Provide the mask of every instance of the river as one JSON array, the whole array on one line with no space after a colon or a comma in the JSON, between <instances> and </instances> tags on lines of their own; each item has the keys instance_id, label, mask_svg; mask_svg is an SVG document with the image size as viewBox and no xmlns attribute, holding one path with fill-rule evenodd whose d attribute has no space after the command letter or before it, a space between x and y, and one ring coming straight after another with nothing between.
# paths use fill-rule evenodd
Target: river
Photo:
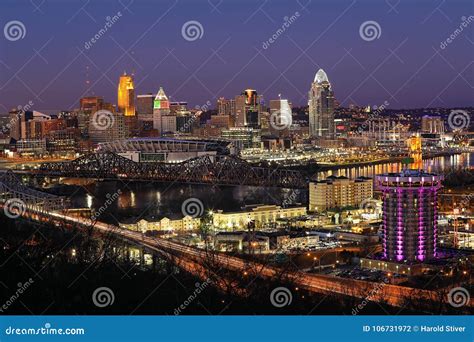
<instances>
[{"instance_id":1,"label":"river","mask_svg":"<svg viewBox=\"0 0 474 342\"><path fill-rule=\"evenodd\" d=\"M246 186L224 186L169 184L146 182L136 182L105 181L91 184L87 186L65 186L61 193L69 195L73 207L87 207L97 210L105 203L108 198L116 198L110 205L106 206L106 214L101 216L101 220L113 223L136 220L142 218L152 220L163 217L182 217L181 210L182 203L189 198L195 198L202 202L204 210L239 211L244 205L265 204L272 204L281 205L285 199L294 199L294 203L299 202L307 204L307 191L302 191L287 189L254 187ZM401 163L388 163L376 165L344 168L339 170L322 172L317 175L321 179L332 174L343 175L353 178L360 176L370 177L376 174L387 172L395 172L401 169ZM452 167L460 167L474 166L474 153L457 155L424 160L424 169L430 172L442 172Z\"/></svg>"}]
</instances>

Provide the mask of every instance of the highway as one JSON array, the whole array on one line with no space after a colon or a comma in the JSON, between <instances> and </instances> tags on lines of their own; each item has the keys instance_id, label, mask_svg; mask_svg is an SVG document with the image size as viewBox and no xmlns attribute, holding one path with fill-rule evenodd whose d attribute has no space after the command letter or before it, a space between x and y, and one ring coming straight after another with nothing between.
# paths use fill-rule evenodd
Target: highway
<instances>
[{"instance_id":1,"label":"highway","mask_svg":"<svg viewBox=\"0 0 474 342\"><path fill-rule=\"evenodd\" d=\"M312 274L301 272L296 272L287 275L297 287L317 293L345 295L377 302L389 304L398 307L405 307L407 299L415 298L418 303L422 298L428 301L440 301L440 295L434 291L410 288L401 286L337 277L328 275ZM192 247L162 238L149 237L139 232L132 231L98 221L94 222L92 220L73 216L57 211L46 214L55 220L75 224L86 227L94 226L98 233L107 234L112 234L167 257L178 262L180 266L206 281L210 272L206 272L205 263L209 258L209 253L204 250ZM240 272L244 275L251 270L257 270L260 277L272 278L280 273L278 268L220 253L214 253L211 261L220 268ZM31 208L23 215L41 221L41 216L45 216L45 212L32 212ZM470 308L474 306L474 300L472 297L469 303Z\"/></svg>"}]
</instances>

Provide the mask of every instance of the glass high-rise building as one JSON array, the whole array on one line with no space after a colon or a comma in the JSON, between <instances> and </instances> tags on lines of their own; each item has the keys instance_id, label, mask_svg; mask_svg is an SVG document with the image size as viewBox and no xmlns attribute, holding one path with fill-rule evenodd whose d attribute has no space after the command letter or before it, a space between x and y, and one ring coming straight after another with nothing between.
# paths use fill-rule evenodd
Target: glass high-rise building
<instances>
[{"instance_id":1,"label":"glass high-rise building","mask_svg":"<svg viewBox=\"0 0 474 342\"><path fill-rule=\"evenodd\" d=\"M315 76L315 77L310 89L308 98L309 112L309 133L311 137L333 139L335 135L334 112L335 103L334 94L327 76L323 69L319 69Z\"/></svg>"}]
</instances>

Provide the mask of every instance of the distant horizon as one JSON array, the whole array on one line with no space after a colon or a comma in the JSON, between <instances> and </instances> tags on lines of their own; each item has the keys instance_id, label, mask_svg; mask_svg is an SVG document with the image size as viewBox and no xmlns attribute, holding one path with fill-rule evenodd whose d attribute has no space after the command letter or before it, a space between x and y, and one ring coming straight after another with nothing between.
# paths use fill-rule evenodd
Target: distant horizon
<instances>
[{"instance_id":1,"label":"distant horizon","mask_svg":"<svg viewBox=\"0 0 474 342\"><path fill-rule=\"evenodd\" d=\"M421 107L417 108L415 107L399 108L395 108L385 107L384 110L396 111L411 110L432 110L437 109L441 110L460 109L470 109L474 110L474 105L469 106L464 106L442 107ZM80 110L79 105L77 108L71 109L38 109L32 108L26 111L35 111L40 112L46 114L57 114L63 111L69 111ZM374 110L374 105L366 104L368 105L348 104L353 105L359 108L363 108L369 106ZM291 109L299 108L308 107L308 105L293 105ZM5 113L0 112L0 117L4 117L8 116L8 112L16 108L12 108ZM203 112L213 111L217 110L217 107L210 107L209 109ZM349 109L349 106L342 106L336 107L339 108ZM188 104L188 109L198 109L193 106L189 106L189 102ZM116 103L109 102L104 98L105 102L111 103L116 106ZM169 101L172 102L188 102L186 101L177 100L179 101ZM267 100L263 100L265 101L265 106L268 107ZM101 96L99 95L92 95L95 96ZM275 98L270 100L276 100ZM140 95L145 95L143 94L137 94ZM288 99L291 102L292 101Z\"/></svg>"}]
</instances>

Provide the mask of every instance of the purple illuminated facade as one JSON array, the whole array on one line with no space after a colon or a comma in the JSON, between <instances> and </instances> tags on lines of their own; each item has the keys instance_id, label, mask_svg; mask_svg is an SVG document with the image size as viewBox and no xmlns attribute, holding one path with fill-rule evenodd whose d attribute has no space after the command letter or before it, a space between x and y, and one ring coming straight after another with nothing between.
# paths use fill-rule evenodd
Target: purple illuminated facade
<instances>
[{"instance_id":1,"label":"purple illuminated facade","mask_svg":"<svg viewBox=\"0 0 474 342\"><path fill-rule=\"evenodd\" d=\"M377 175L375 179L375 187L383 192L383 255L384 259L397 262L422 262L437 257L437 210L438 192L441 186L442 176L415 170L405 170L400 173L392 173Z\"/></svg>"}]
</instances>

